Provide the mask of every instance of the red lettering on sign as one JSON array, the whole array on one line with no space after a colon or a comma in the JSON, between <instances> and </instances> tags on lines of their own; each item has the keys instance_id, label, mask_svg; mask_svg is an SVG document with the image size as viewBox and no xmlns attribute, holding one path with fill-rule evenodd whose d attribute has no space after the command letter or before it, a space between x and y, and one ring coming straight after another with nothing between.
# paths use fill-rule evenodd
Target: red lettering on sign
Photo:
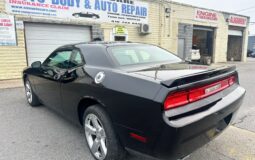
<instances>
[{"instance_id":1,"label":"red lettering on sign","mask_svg":"<svg viewBox=\"0 0 255 160\"><path fill-rule=\"evenodd\" d=\"M246 20L242 18L236 17L231 17L230 21L231 23L240 24L244 25L246 22Z\"/></svg>"},{"instance_id":2,"label":"red lettering on sign","mask_svg":"<svg viewBox=\"0 0 255 160\"><path fill-rule=\"evenodd\" d=\"M247 18L245 17L243 17L231 15L228 20L230 25L243 26L244 28L247 24Z\"/></svg>"},{"instance_id":3,"label":"red lettering on sign","mask_svg":"<svg viewBox=\"0 0 255 160\"><path fill-rule=\"evenodd\" d=\"M0 22L6 22L4 23L10 22L12 22L8 19L0 19Z\"/></svg>"},{"instance_id":4,"label":"red lettering on sign","mask_svg":"<svg viewBox=\"0 0 255 160\"><path fill-rule=\"evenodd\" d=\"M11 27L13 25L10 23L4 23L4 26Z\"/></svg>"},{"instance_id":5,"label":"red lettering on sign","mask_svg":"<svg viewBox=\"0 0 255 160\"><path fill-rule=\"evenodd\" d=\"M203 10L197 10L196 13L196 19L207 20L213 21L217 21L218 20L218 16L216 12L214 12Z\"/></svg>"}]
</instances>

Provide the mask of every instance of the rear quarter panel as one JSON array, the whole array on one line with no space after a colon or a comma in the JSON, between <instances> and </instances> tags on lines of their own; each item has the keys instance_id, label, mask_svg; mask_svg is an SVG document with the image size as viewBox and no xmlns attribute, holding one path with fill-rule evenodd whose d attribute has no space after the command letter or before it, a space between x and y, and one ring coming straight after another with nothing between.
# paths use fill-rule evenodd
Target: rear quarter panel
<instances>
[{"instance_id":1,"label":"rear quarter panel","mask_svg":"<svg viewBox=\"0 0 255 160\"><path fill-rule=\"evenodd\" d=\"M96 100L103 105L110 116L114 125L114 127L120 138L122 143L127 147L132 146L136 143L136 145L142 145L131 141L128 133L131 132L148 137L155 137L160 134L160 128L162 128L163 121L162 114L162 107L161 103L154 101L156 96L163 86L158 82L152 79L141 78L118 70L113 70L105 68L99 68L87 66L80 69L79 77L77 77L74 81L62 84L63 106L66 113L77 121L77 107L80 100L84 97L89 97ZM97 84L94 82L94 78L98 72L104 72L105 78L101 84ZM147 152L146 147L142 146L137 146L146 152ZM153 138L149 140L153 143ZM151 142L148 147L153 145Z\"/></svg>"}]
</instances>

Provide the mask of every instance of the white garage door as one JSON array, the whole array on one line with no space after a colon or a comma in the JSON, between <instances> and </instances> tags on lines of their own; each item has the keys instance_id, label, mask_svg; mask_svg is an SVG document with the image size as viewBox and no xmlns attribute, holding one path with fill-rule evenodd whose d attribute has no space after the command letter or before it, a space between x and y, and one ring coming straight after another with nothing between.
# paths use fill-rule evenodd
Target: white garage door
<instances>
[{"instance_id":1,"label":"white garage door","mask_svg":"<svg viewBox=\"0 0 255 160\"><path fill-rule=\"evenodd\" d=\"M243 35L242 31L238 30L229 30L228 35L237 36L243 36Z\"/></svg>"},{"instance_id":2,"label":"white garage door","mask_svg":"<svg viewBox=\"0 0 255 160\"><path fill-rule=\"evenodd\" d=\"M47 56L60 46L72 43L87 42L91 40L91 36L90 27L83 26L61 25L50 24L30 23L26 23L25 26L25 31L26 43L27 51L28 65L32 65L30 64L35 61L39 61L43 62Z\"/></svg>"}]
</instances>

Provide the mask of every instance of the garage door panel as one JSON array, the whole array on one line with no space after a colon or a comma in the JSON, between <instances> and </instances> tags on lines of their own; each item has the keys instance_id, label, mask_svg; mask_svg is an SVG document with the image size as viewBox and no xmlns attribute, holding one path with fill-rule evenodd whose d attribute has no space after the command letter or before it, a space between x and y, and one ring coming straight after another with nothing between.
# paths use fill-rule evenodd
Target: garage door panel
<instances>
[{"instance_id":1,"label":"garage door panel","mask_svg":"<svg viewBox=\"0 0 255 160\"><path fill-rule=\"evenodd\" d=\"M54 48L48 48L48 50L37 50L32 53L28 53L28 55L27 53L28 57L45 57L46 55L46 58L48 54L49 55L56 49Z\"/></svg>"},{"instance_id":2,"label":"garage door panel","mask_svg":"<svg viewBox=\"0 0 255 160\"><path fill-rule=\"evenodd\" d=\"M68 41L68 40L71 41L69 40L75 41L73 40L77 41L83 39L89 39L86 37L82 36L78 36L78 35L75 37L73 37L70 35L57 36L57 35L54 37L48 37L47 39L47 35L42 35L44 36L39 36L41 37L37 36L40 38L30 38L26 40L29 41L37 41L41 40L42 41L49 40L53 40L60 39ZM68 37L70 38L67 38Z\"/></svg>"},{"instance_id":3,"label":"garage door panel","mask_svg":"<svg viewBox=\"0 0 255 160\"><path fill-rule=\"evenodd\" d=\"M35 34L31 31L26 34L28 40L30 39L34 40L32 39L55 39L57 36L57 38L68 37L73 39L78 38L89 38L90 36L91 35L87 32L82 31L78 32L72 32L70 31L69 33L59 32L50 33L48 32L42 32L38 31L40 32ZM49 34L51 34L55 36L53 37L54 36L49 36ZM75 35L75 37L71 36L74 35Z\"/></svg>"},{"instance_id":4,"label":"garage door panel","mask_svg":"<svg viewBox=\"0 0 255 160\"><path fill-rule=\"evenodd\" d=\"M47 52L43 51L37 50L39 51L32 53L34 54L28 54L29 57L44 57L46 54L46 57L52 53L50 50L51 50L50 48L48 52L46 51ZM54 49L53 48L53 50L54 50Z\"/></svg>"},{"instance_id":5,"label":"garage door panel","mask_svg":"<svg viewBox=\"0 0 255 160\"><path fill-rule=\"evenodd\" d=\"M25 42L30 43L32 42L37 43L39 44L35 45L30 47L44 46L47 45L52 46L50 45L54 46L59 45L63 45L73 43L78 43L82 41L76 40L71 40L73 39L69 40L71 39L65 40L67 39L62 39L62 40L57 42L54 40L48 39L50 40L29 40Z\"/></svg>"},{"instance_id":6,"label":"garage door panel","mask_svg":"<svg viewBox=\"0 0 255 160\"><path fill-rule=\"evenodd\" d=\"M63 36L67 35L67 36L75 34L75 35L79 35L85 37L87 37L91 35L86 32L86 34L84 34L84 30L72 31L74 30L67 30L65 31L58 32L52 31L50 33L51 33L57 36ZM42 36L48 35L48 33L49 35L49 31L40 31L34 30L36 31L30 31L30 33L27 33L27 35L28 37L33 39L34 38L40 38ZM37 36L38 37L33 37L33 36Z\"/></svg>"},{"instance_id":7,"label":"garage door panel","mask_svg":"<svg viewBox=\"0 0 255 160\"><path fill-rule=\"evenodd\" d=\"M49 32L39 33L33 34L33 32L31 33L26 34L27 38L27 40L44 40L53 39L53 40L57 38L58 39L66 39L68 36L68 39L72 40L79 39L79 40L82 39L90 39L90 34L88 35L81 34L85 32L79 32L65 33L61 32L57 33L55 32L50 34L55 35L53 36L49 36ZM74 38L73 35L76 35Z\"/></svg>"},{"instance_id":8,"label":"garage door panel","mask_svg":"<svg viewBox=\"0 0 255 160\"><path fill-rule=\"evenodd\" d=\"M78 26L70 26L72 27L66 26L66 28L62 29L64 28L54 28L54 26L49 26L49 27L45 26L43 27L45 28L32 27L34 26L28 28L30 29L28 30L33 31L47 32L49 31L48 28L50 27L51 29L52 32L61 32L66 31L66 30L75 32L78 31L82 31L85 29L83 28L88 29L90 28L85 26L84 27L78 28L77 27L75 31L74 28Z\"/></svg>"},{"instance_id":9,"label":"garage door panel","mask_svg":"<svg viewBox=\"0 0 255 160\"><path fill-rule=\"evenodd\" d=\"M33 30L44 31L42 30L46 31L44 30L48 31L48 28L52 28L50 29L53 30L58 31L63 30L61 31L66 30L73 30L75 28L82 30L81 28L88 28L90 27L84 26L79 26L80 28L76 28L78 27L76 25L72 25L52 24L35 23L26 23L29 25L29 29ZM64 28L62 27L65 26Z\"/></svg>"},{"instance_id":10,"label":"garage door panel","mask_svg":"<svg viewBox=\"0 0 255 160\"><path fill-rule=\"evenodd\" d=\"M35 59L33 58L40 59L38 60L42 62L47 58L43 58L41 57L45 55L43 54L38 54L38 56L34 56L32 55L31 54L30 59Z\"/></svg>"},{"instance_id":11,"label":"garage door panel","mask_svg":"<svg viewBox=\"0 0 255 160\"><path fill-rule=\"evenodd\" d=\"M32 57L33 58L30 58L31 63L38 61L42 62L43 63L45 61L40 58L36 58ZM30 63L29 66L31 65Z\"/></svg>"},{"instance_id":12,"label":"garage door panel","mask_svg":"<svg viewBox=\"0 0 255 160\"><path fill-rule=\"evenodd\" d=\"M32 62L37 61L44 61L49 55L51 53L56 49L61 46L63 45L75 43L86 42L91 40L91 36L90 27L84 26L65 25L47 24L30 23L26 23L25 26L26 43L27 49L28 64L30 65Z\"/></svg>"},{"instance_id":13,"label":"garage door panel","mask_svg":"<svg viewBox=\"0 0 255 160\"><path fill-rule=\"evenodd\" d=\"M243 36L243 32L239 30L229 30L228 33L228 35L233 36Z\"/></svg>"},{"instance_id":14,"label":"garage door panel","mask_svg":"<svg viewBox=\"0 0 255 160\"><path fill-rule=\"evenodd\" d=\"M51 52L59 47L56 47L56 46L64 44L59 42L57 43L56 41L55 43L47 44L46 43L44 44L40 43L42 44L35 45L27 46L27 50L31 51L33 52L29 52L26 54L31 55L32 53L32 55L37 53L38 51L43 52L48 51L50 50Z\"/></svg>"}]
</instances>

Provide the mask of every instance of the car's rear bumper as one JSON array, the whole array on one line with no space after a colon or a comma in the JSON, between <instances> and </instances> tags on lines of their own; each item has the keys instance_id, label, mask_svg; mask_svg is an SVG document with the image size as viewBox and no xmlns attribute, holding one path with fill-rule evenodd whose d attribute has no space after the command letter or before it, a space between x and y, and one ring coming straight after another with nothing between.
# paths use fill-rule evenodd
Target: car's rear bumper
<instances>
[{"instance_id":1,"label":"car's rear bumper","mask_svg":"<svg viewBox=\"0 0 255 160\"><path fill-rule=\"evenodd\" d=\"M177 159L185 156L191 153L198 148L202 147L203 145L207 143L221 133L231 122L237 111L241 105L243 98L245 94L245 90L239 86L233 90L233 91L216 103L210 108L204 111L194 114L177 119L173 120L169 120L164 113L165 124L160 136L159 136L155 142L156 143L151 154L153 156L162 159Z\"/></svg>"}]
</instances>

